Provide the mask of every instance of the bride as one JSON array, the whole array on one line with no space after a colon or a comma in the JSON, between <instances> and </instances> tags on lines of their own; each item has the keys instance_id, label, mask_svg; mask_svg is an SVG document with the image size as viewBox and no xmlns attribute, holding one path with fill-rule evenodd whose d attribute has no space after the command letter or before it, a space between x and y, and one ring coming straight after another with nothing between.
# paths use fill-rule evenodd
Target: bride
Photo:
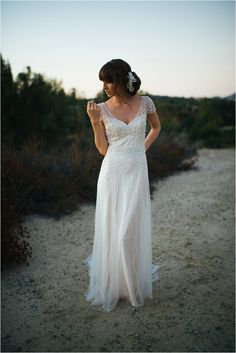
<instances>
[{"instance_id":1,"label":"bride","mask_svg":"<svg viewBox=\"0 0 236 353\"><path fill-rule=\"evenodd\" d=\"M89 270L90 282L84 297L93 305L100 305L104 311L108 312L114 309L120 299L125 299L134 307L143 306L145 298L152 298L152 283L159 279L159 265L152 263L152 237L151 202L146 151L158 136L161 128L160 121L153 100L148 96L136 95L142 82L135 72L131 71L130 65L121 59L113 59L105 64L100 70L99 77L103 84L103 88L109 99L102 103L97 104L93 101L89 101L87 105L87 113L90 119L94 135L95 145L100 153L104 156L98 176L94 228L94 239L92 252L85 260ZM151 128L146 137L146 130L147 121Z\"/></svg>"}]
</instances>

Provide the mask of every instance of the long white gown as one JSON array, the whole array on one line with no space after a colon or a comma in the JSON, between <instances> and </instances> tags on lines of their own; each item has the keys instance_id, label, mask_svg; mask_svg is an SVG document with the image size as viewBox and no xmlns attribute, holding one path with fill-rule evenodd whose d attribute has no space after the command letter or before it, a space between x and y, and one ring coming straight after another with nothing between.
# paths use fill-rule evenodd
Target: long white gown
<instances>
[{"instance_id":1,"label":"long white gown","mask_svg":"<svg viewBox=\"0 0 236 353\"><path fill-rule=\"evenodd\" d=\"M141 96L140 110L128 125L112 115L105 103L99 103L109 145L107 152L102 162L97 183L97 192L96 199L94 240L92 254L85 259L84 263L88 266L90 281L85 297L91 304L102 306L102 310L108 312L114 309L119 299L125 298L135 307L143 306L145 298L152 298L152 283L159 279L159 265L152 263L152 236L151 203L146 153L144 144L146 132L147 113L151 113L156 110L152 99L147 96Z\"/></svg>"}]
</instances>

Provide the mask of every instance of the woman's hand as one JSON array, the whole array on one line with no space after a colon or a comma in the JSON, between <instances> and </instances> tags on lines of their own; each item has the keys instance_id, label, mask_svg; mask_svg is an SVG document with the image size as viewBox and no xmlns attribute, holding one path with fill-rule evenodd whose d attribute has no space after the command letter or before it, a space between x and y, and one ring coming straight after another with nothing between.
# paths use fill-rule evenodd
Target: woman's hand
<instances>
[{"instance_id":1,"label":"woman's hand","mask_svg":"<svg viewBox=\"0 0 236 353\"><path fill-rule=\"evenodd\" d=\"M87 106L87 114L89 115L91 122L96 124L97 123L99 122L100 115L101 113L99 108L96 103L92 101L88 101Z\"/></svg>"}]
</instances>

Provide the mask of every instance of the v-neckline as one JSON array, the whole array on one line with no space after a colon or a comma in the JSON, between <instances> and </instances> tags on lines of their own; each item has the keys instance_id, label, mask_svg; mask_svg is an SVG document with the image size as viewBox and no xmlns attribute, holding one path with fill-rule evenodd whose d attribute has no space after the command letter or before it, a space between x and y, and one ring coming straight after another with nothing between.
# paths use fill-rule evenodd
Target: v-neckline
<instances>
[{"instance_id":1,"label":"v-neckline","mask_svg":"<svg viewBox=\"0 0 236 353\"><path fill-rule=\"evenodd\" d=\"M143 97L142 95L141 97L139 109L137 113L132 119L129 123L127 123L118 118L113 114L111 112L107 106L105 102L104 101L104 105L109 114L116 120L127 126L128 126L140 115L142 107Z\"/></svg>"}]
</instances>

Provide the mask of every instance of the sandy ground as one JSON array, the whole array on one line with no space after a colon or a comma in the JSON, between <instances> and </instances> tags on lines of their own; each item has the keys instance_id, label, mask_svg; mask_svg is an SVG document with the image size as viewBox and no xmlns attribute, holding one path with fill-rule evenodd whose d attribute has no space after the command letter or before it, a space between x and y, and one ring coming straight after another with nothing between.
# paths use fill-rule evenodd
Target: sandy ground
<instances>
[{"instance_id":1,"label":"sandy ground","mask_svg":"<svg viewBox=\"0 0 236 353\"><path fill-rule=\"evenodd\" d=\"M160 265L160 280L153 285L153 299L148 299L143 307L135 310L128 302L120 301L115 309L109 313L102 312L98 307L92 306L83 297L88 284L88 271L82 260L92 251L95 207L89 204L83 205L78 211L57 221L49 218L34 216L28 217L25 223L32 234L31 243L33 250L33 257L30 261L30 265L13 266L2 273L1 289L2 317L2 351L41 352L137 351L174 352L234 352L234 180L234 149L214 150L200 149L196 169L177 174L159 182L153 195L152 204L153 230L153 261Z\"/></svg>"}]
</instances>

